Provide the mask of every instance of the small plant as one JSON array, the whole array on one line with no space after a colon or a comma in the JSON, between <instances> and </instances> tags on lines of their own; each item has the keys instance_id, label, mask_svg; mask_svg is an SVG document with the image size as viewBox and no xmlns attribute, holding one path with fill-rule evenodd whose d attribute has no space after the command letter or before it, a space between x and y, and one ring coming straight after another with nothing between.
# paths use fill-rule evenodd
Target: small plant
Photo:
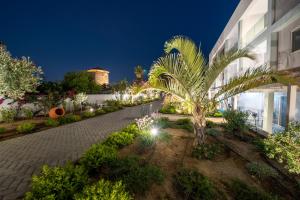
<instances>
[{"instance_id":1,"label":"small plant","mask_svg":"<svg viewBox=\"0 0 300 200\"><path fill-rule=\"evenodd\" d=\"M26 122L28 123L23 123L18 126L17 127L16 129L18 133L28 133L32 132L35 128L35 124L31 123L30 123Z\"/></svg>"},{"instance_id":2,"label":"small plant","mask_svg":"<svg viewBox=\"0 0 300 200\"><path fill-rule=\"evenodd\" d=\"M0 127L0 134L4 133L6 130L4 127Z\"/></svg>"},{"instance_id":3,"label":"small plant","mask_svg":"<svg viewBox=\"0 0 300 200\"><path fill-rule=\"evenodd\" d=\"M167 104L169 105L162 106L164 107L160 109L159 112L165 114L176 114L176 107L173 105Z\"/></svg>"},{"instance_id":4,"label":"small plant","mask_svg":"<svg viewBox=\"0 0 300 200\"><path fill-rule=\"evenodd\" d=\"M140 131L135 123L131 123L133 124L130 124L123 129L121 130L124 132L130 133L131 134L135 136L133 137L135 137L139 136L141 131Z\"/></svg>"},{"instance_id":5,"label":"small plant","mask_svg":"<svg viewBox=\"0 0 300 200\"><path fill-rule=\"evenodd\" d=\"M62 124L66 124L76 122L81 120L81 116L80 115L68 114L70 115L66 115L62 117L58 118L59 123L62 125Z\"/></svg>"},{"instance_id":6,"label":"small plant","mask_svg":"<svg viewBox=\"0 0 300 200\"><path fill-rule=\"evenodd\" d=\"M144 132L138 139L139 144L139 148L142 150L144 150L152 148L155 144L156 137L154 137L148 132Z\"/></svg>"},{"instance_id":7,"label":"small plant","mask_svg":"<svg viewBox=\"0 0 300 200\"><path fill-rule=\"evenodd\" d=\"M31 110L33 109L28 108L24 108L23 107L22 112L24 115L26 119L32 119L34 115L33 111Z\"/></svg>"},{"instance_id":8,"label":"small plant","mask_svg":"<svg viewBox=\"0 0 300 200\"><path fill-rule=\"evenodd\" d=\"M90 171L94 170L103 166L103 165L115 160L117 157L117 152L115 148L101 144L94 144L87 152L86 151L84 155L81 159L80 162L86 169Z\"/></svg>"},{"instance_id":9,"label":"small plant","mask_svg":"<svg viewBox=\"0 0 300 200\"><path fill-rule=\"evenodd\" d=\"M212 200L216 199L216 191L211 181L206 177L198 172L194 170L184 169L180 169L182 170L178 171L174 178L174 182L178 192L185 198L183 199L197 200L201 199L202 200Z\"/></svg>"},{"instance_id":10,"label":"small plant","mask_svg":"<svg viewBox=\"0 0 300 200\"><path fill-rule=\"evenodd\" d=\"M278 200L278 198L277 197L264 192L260 191L254 187L249 186L243 182L237 179L231 182L229 187L230 187L234 196L234 199L243 200Z\"/></svg>"},{"instance_id":11,"label":"small plant","mask_svg":"<svg viewBox=\"0 0 300 200\"><path fill-rule=\"evenodd\" d=\"M227 122L225 125L225 129L230 133L242 133L248 130L247 120L249 115L248 113L240 111L234 110L227 110L229 111L225 111L223 115Z\"/></svg>"},{"instance_id":12,"label":"small plant","mask_svg":"<svg viewBox=\"0 0 300 200\"><path fill-rule=\"evenodd\" d=\"M134 139L134 135L130 133L126 132L116 132L112 134L104 141L104 143L103 144L114 147L115 148L121 148L128 145L132 143Z\"/></svg>"},{"instance_id":13,"label":"small plant","mask_svg":"<svg viewBox=\"0 0 300 200\"><path fill-rule=\"evenodd\" d=\"M246 166L247 169L250 174L253 175L262 180L268 177L272 177L274 178L278 177L278 172L271 167L266 164L262 163L252 162L253 163L248 163Z\"/></svg>"},{"instance_id":14,"label":"small plant","mask_svg":"<svg viewBox=\"0 0 300 200\"><path fill-rule=\"evenodd\" d=\"M179 119L176 121L175 122L175 126L172 127L171 125L171 127L187 130L189 132L193 132L194 130L193 124L189 118L185 118L183 119Z\"/></svg>"},{"instance_id":15,"label":"small plant","mask_svg":"<svg viewBox=\"0 0 300 200\"><path fill-rule=\"evenodd\" d=\"M222 145L213 143L211 144L205 144L199 145L193 149L192 154L192 156L198 159L209 159L209 160L213 159L219 154L224 151Z\"/></svg>"},{"instance_id":16,"label":"small plant","mask_svg":"<svg viewBox=\"0 0 300 200\"><path fill-rule=\"evenodd\" d=\"M213 128L217 126L217 124L211 121L207 120L206 123L206 128Z\"/></svg>"},{"instance_id":17,"label":"small plant","mask_svg":"<svg viewBox=\"0 0 300 200\"><path fill-rule=\"evenodd\" d=\"M221 135L221 132L220 131L216 129L211 128L206 130L207 135L213 136L217 136Z\"/></svg>"},{"instance_id":18,"label":"small plant","mask_svg":"<svg viewBox=\"0 0 300 200\"><path fill-rule=\"evenodd\" d=\"M45 125L51 127L55 127L59 125L60 124L58 120L52 119L50 118L45 121Z\"/></svg>"},{"instance_id":19,"label":"small plant","mask_svg":"<svg viewBox=\"0 0 300 200\"><path fill-rule=\"evenodd\" d=\"M83 167L68 164L64 167L55 167L51 168L48 166L43 166L41 173L39 176L34 175L32 179L32 188L31 192L26 192L25 200L44 199L62 200L69 199L73 199L73 195L78 192L80 192L83 187L87 184L88 180L87 174Z\"/></svg>"},{"instance_id":20,"label":"small plant","mask_svg":"<svg viewBox=\"0 0 300 200\"><path fill-rule=\"evenodd\" d=\"M3 121L8 123L14 121L15 117L16 117L17 113L16 109L12 108L1 108L0 112L1 114L2 119Z\"/></svg>"},{"instance_id":21,"label":"small plant","mask_svg":"<svg viewBox=\"0 0 300 200\"><path fill-rule=\"evenodd\" d=\"M160 117L162 118L155 119L154 122L155 126L162 128L162 129L170 127L169 126L169 122L170 122L168 118L166 117Z\"/></svg>"},{"instance_id":22,"label":"small plant","mask_svg":"<svg viewBox=\"0 0 300 200\"><path fill-rule=\"evenodd\" d=\"M143 117L135 120L137 125L139 129L140 130L145 130L150 128L154 122L154 120L149 116L147 115Z\"/></svg>"},{"instance_id":23,"label":"small plant","mask_svg":"<svg viewBox=\"0 0 300 200\"><path fill-rule=\"evenodd\" d=\"M86 112L83 112L83 117L86 118L94 117L96 115L95 112L88 111L84 111Z\"/></svg>"},{"instance_id":24,"label":"small plant","mask_svg":"<svg viewBox=\"0 0 300 200\"><path fill-rule=\"evenodd\" d=\"M96 111L96 115L101 115L107 113L102 109L97 109Z\"/></svg>"},{"instance_id":25,"label":"small plant","mask_svg":"<svg viewBox=\"0 0 300 200\"><path fill-rule=\"evenodd\" d=\"M104 112L108 113L116 111L120 109L119 107L111 106L107 106L102 108L104 111Z\"/></svg>"},{"instance_id":26,"label":"small plant","mask_svg":"<svg viewBox=\"0 0 300 200\"><path fill-rule=\"evenodd\" d=\"M114 183L102 179L97 182L97 183L90 186L87 186L84 188L82 193L75 195L75 200L94 200L98 199L105 200L131 200L133 199L130 195L125 189L125 187L122 183L121 181Z\"/></svg>"},{"instance_id":27,"label":"small plant","mask_svg":"<svg viewBox=\"0 0 300 200\"><path fill-rule=\"evenodd\" d=\"M220 117L223 117L223 113L219 111L215 112L213 115L213 117L218 117L216 118Z\"/></svg>"}]
</instances>

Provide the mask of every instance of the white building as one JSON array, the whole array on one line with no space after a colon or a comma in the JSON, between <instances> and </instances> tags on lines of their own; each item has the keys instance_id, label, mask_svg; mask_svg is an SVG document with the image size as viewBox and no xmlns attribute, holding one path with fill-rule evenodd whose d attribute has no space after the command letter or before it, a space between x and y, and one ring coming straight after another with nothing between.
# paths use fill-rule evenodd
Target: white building
<instances>
[{"instance_id":1,"label":"white building","mask_svg":"<svg viewBox=\"0 0 300 200\"><path fill-rule=\"evenodd\" d=\"M294 76L300 76L300 0L241 0L235 11L229 21L211 52L209 56L210 62L217 56L231 49L238 48L246 48L256 55L256 60L242 59L230 64L218 78L213 87L212 92L220 86L228 81L231 77L238 75L250 67L256 67L265 64L277 70L284 70ZM300 120L300 90L295 86L289 86L271 85L263 88L252 90L246 93L240 94L229 100L230 104L236 109L246 110L257 114L256 121L257 126L267 132L271 133L286 126L289 121Z\"/></svg>"}]
</instances>

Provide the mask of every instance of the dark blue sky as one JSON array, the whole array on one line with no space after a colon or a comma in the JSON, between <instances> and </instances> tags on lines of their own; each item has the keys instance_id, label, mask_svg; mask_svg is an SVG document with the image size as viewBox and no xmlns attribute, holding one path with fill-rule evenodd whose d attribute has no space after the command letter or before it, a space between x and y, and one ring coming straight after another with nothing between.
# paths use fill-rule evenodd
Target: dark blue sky
<instances>
[{"instance_id":1,"label":"dark blue sky","mask_svg":"<svg viewBox=\"0 0 300 200\"><path fill-rule=\"evenodd\" d=\"M90 67L99 66L106 68L111 72L110 77L112 82L124 78L130 79L134 78L133 69L138 63L148 70L156 58L162 55L164 42L175 35L186 35L202 46L205 56L209 53L240 0L219 0L215 1L205 0L131 0L99 0L95 1L89 0L82 1L30 0L0 0L1 9L0 14L0 41L4 42L13 56L29 56L37 64L42 66L47 80L61 80L66 72L86 69Z\"/></svg>"}]
</instances>

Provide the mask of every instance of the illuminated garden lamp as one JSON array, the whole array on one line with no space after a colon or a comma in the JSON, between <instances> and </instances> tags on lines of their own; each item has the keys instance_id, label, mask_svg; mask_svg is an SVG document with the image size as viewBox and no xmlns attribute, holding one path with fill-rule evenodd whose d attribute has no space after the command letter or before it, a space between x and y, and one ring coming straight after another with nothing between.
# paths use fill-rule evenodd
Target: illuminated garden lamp
<instances>
[{"instance_id":1,"label":"illuminated garden lamp","mask_svg":"<svg viewBox=\"0 0 300 200\"><path fill-rule=\"evenodd\" d=\"M156 128L152 128L150 131L150 132L152 136L156 136L158 133L158 129Z\"/></svg>"}]
</instances>

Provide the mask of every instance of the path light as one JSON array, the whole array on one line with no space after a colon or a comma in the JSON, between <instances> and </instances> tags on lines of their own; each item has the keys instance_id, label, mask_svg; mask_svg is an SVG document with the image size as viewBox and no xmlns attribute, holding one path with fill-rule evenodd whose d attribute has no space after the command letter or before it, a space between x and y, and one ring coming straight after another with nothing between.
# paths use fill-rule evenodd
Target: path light
<instances>
[{"instance_id":1,"label":"path light","mask_svg":"<svg viewBox=\"0 0 300 200\"><path fill-rule=\"evenodd\" d=\"M152 128L150 131L150 132L152 136L156 136L158 133L158 129L156 128Z\"/></svg>"},{"instance_id":2,"label":"path light","mask_svg":"<svg viewBox=\"0 0 300 200\"><path fill-rule=\"evenodd\" d=\"M90 108L90 112L94 112L94 109L92 108Z\"/></svg>"}]
</instances>

